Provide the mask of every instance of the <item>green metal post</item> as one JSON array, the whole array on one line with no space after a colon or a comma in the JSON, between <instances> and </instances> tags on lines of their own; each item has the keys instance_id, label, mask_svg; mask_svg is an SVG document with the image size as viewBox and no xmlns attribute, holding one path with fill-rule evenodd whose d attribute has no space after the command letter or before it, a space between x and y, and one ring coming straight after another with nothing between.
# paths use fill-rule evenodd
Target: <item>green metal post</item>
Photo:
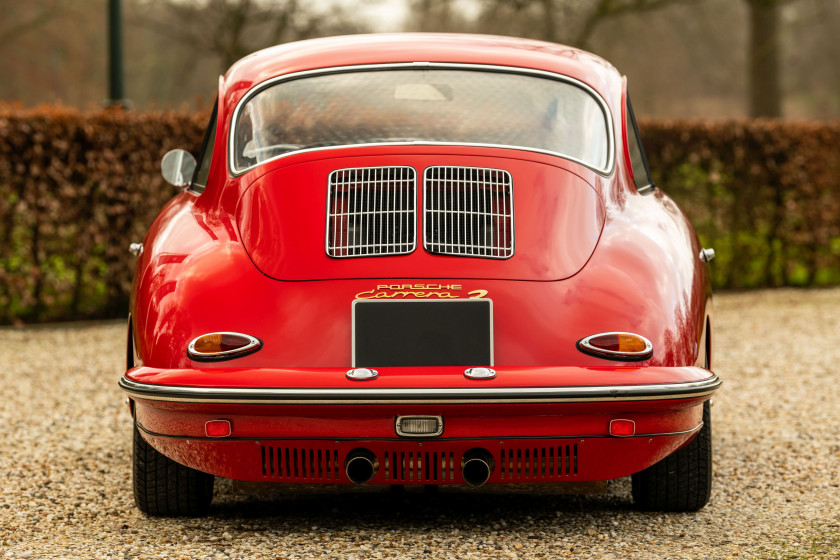
<instances>
[{"instance_id":1,"label":"green metal post","mask_svg":"<svg viewBox=\"0 0 840 560\"><path fill-rule=\"evenodd\" d=\"M109 91L108 106L128 108L128 102L125 98L124 85L123 52L122 9L121 0L108 0L108 37L109 59Z\"/></svg>"}]
</instances>

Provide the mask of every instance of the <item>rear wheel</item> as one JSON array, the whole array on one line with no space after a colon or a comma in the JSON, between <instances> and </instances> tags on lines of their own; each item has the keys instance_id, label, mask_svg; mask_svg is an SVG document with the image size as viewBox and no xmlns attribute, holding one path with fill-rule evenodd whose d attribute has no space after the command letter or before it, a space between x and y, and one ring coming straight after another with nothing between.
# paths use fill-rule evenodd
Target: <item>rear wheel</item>
<instances>
[{"instance_id":1,"label":"rear wheel","mask_svg":"<svg viewBox=\"0 0 840 560\"><path fill-rule=\"evenodd\" d=\"M696 511L705 506L710 497L712 481L712 434L710 402L706 401L703 406L703 427L693 440L675 452L648 468L632 476L632 493L635 504L642 509L664 511Z\"/></svg>"},{"instance_id":2,"label":"rear wheel","mask_svg":"<svg viewBox=\"0 0 840 560\"><path fill-rule=\"evenodd\" d=\"M133 438L133 482L135 502L139 509L148 515L157 516L193 516L202 514L207 511L212 500L214 476L182 465L161 454L145 441L135 424Z\"/></svg>"}]
</instances>

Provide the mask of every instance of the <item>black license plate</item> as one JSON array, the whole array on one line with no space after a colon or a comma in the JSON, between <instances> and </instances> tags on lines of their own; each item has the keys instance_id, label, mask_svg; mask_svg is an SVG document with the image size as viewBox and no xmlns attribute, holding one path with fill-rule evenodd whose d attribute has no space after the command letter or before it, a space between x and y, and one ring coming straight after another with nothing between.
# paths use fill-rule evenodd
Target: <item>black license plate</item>
<instances>
[{"instance_id":1,"label":"black license plate","mask_svg":"<svg viewBox=\"0 0 840 560\"><path fill-rule=\"evenodd\" d=\"M401 301L379 301L355 300L353 304L353 367L407 366L493 366L493 354L492 301L487 299L459 299L446 301L411 300Z\"/></svg>"}]
</instances>

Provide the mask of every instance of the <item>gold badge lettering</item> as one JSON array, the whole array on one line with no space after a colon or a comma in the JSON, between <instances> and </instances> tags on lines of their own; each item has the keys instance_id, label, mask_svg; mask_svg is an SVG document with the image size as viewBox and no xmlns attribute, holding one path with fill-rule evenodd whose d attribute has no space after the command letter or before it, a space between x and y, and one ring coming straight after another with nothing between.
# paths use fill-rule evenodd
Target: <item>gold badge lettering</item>
<instances>
[{"instance_id":1,"label":"gold badge lettering","mask_svg":"<svg viewBox=\"0 0 840 560\"><path fill-rule=\"evenodd\" d=\"M465 297L455 292L461 292L463 288L461 284L395 284L391 285L379 284L376 288L357 293L355 299L453 299ZM487 290L479 289L468 292L466 296L471 299L483 298L488 294Z\"/></svg>"}]
</instances>

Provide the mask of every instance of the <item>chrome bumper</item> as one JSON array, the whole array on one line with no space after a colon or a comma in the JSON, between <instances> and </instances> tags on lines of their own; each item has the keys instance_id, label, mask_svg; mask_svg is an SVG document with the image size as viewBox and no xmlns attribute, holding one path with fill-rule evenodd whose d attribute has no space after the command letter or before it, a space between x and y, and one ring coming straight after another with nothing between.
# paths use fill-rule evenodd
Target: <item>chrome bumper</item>
<instances>
[{"instance_id":1,"label":"chrome bumper","mask_svg":"<svg viewBox=\"0 0 840 560\"><path fill-rule=\"evenodd\" d=\"M190 403L229 404L302 405L335 404L420 404L443 403L447 404L564 403L639 401L696 398L712 395L723 382L714 374L707 379L689 382L640 385L560 387L494 387L472 388L349 388L342 389L294 388L222 388L155 385L135 382L123 376L118 385L132 398L158 401Z\"/></svg>"}]
</instances>

